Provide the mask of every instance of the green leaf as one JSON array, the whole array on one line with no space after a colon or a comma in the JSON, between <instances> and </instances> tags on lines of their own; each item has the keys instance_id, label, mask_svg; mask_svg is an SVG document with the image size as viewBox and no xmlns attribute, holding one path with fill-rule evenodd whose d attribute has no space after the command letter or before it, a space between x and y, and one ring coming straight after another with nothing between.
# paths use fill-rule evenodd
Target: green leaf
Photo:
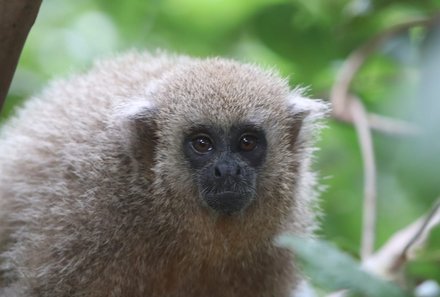
<instances>
[{"instance_id":1,"label":"green leaf","mask_svg":"<svg viewBox=\"0 0 440 297\"><path fill-rule=\"evenodd\" d=\"M282 236L277 239L277 244L281 246L286 247L294 251L296 258L300 260L306 273L311 279L312 283L329 290L334 291L344 289L348 289L354 292L365 296L378 297L397 297L408 296L400 288L393 284L378 278L360 269L359 265L354 259L323 240L308 239L290 236Z\"/></svg>"}]
</instances>

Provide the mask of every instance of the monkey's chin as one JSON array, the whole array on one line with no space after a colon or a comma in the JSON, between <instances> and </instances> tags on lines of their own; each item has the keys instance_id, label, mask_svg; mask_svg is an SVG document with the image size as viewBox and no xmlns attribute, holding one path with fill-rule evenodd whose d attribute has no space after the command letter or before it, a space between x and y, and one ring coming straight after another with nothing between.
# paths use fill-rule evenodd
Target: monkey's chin
<instances>
[{"instance_id":1,"label":"monkey's chin","mask_svg":"<svg viewBox=\"0 0 440 297\"><path fill-rule=\"evenodd\" d=\"M253 199L251 193L241 193L230 191L224 191L226 192L214 193L209 193L204 195L204 199L208 207L221 214L230 215L244 211L249 204L250 204Z\"/></svg>"}]
</instances>

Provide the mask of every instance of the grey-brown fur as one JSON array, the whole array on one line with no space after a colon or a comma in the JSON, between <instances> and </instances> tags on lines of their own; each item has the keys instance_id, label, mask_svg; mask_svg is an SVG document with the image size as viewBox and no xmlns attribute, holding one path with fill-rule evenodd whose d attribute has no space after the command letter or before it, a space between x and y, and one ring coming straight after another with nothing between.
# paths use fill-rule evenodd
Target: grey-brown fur
<instances>
[{"instance_id":1,"label":"grey-brown fur","mask_svg":"<svg viewBox=\"0 0 440 297\"><path fill-rule=\"evenodd\" d=\"M0 237L1 257L0 296L94 296L202 297L207 296L278 297L289 296L300 278L288 252L274 245L274 237L284 231L302 235L311 235L315 226L313 206L314 195L314 175L309 171L313 136L325 105L302 97L299 90L291 91L285 81L272 71L264 71L255 66L217 58L203 60L179 56L141 54L133 52L99 63L88 73L53 83L40 96L30 99L3 128L0 140ZM200 206L191 170L181 153L181 137L189 126L200 123L211 124L226 128L243 120L257 121L267 132L268 148L267 160L258 174L257 200L242 213L230 216L218 215Z\"/></svg>"}]
</instances>

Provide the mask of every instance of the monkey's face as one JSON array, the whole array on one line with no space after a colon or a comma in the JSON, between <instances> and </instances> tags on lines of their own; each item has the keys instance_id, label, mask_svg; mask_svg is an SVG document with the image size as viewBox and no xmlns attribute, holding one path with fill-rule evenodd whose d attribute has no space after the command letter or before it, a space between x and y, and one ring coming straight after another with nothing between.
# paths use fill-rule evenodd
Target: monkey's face
<instances>
[{"instance_id":1,"label":"monkey's face","mask_svg":"<svg viewBox=\"0 0 440 297\"><path fill-rule=\"evenodd\" d=\"M246 218L251 222L266 224L289 216L293 204L297 203L295 189L300 171L308 165L308 154L304 147L310 137L307 133L308 125L303 126L303 121L307 114L313 115L314 106L320 104L301 97L299 91L291 91L286 81L270 71L264 71L254 66L225 60L210 59L190 62L178 67L159 80L151 84L146 92L149 101L129 110L137 110L135 116L144 130L154 132L141 134L142 140L154 134L154 145L145 144L144 149L149 155L154 151L150 178L154 195L168 197L152 201L161 205L160 209L181 219L213 217L218 218L215 214L226 215L231 223Z\"/></svg>"},{"instance_id":2,"label":"monkey's face","mask_svg":"<svg viewBox=\"0 0 440 297\"><path fill-rule=\"evenodd\" d=\"M255 199L257 174L259 168L263 165L266 156L267 144L265 134L262 128L251 124L241 124L230 128L228 132L220 128L205 126L194 127L184 138L183 148L185 156L195 173L195 177L199 193L203 204L222 214L230 214L244 210Z\"/></svg>"}]
</instances>

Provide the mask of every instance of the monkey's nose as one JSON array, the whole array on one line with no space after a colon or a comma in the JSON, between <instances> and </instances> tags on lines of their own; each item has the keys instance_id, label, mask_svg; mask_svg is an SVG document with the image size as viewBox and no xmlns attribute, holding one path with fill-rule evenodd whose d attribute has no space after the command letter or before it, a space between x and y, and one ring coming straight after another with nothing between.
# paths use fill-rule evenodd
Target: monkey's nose
<instances>
[{"instance_id":1,"label":"monkey's nose","mask_svg":"<svg viewBox=\"0 0 440 297\"><path fill-rule=\"evenodd\" d=\"M241 175L241 168L239 164L229 163L223 162L214 166L214 176L217 178L233 177L237 177Z\"/></svg>"}]
</instances>

